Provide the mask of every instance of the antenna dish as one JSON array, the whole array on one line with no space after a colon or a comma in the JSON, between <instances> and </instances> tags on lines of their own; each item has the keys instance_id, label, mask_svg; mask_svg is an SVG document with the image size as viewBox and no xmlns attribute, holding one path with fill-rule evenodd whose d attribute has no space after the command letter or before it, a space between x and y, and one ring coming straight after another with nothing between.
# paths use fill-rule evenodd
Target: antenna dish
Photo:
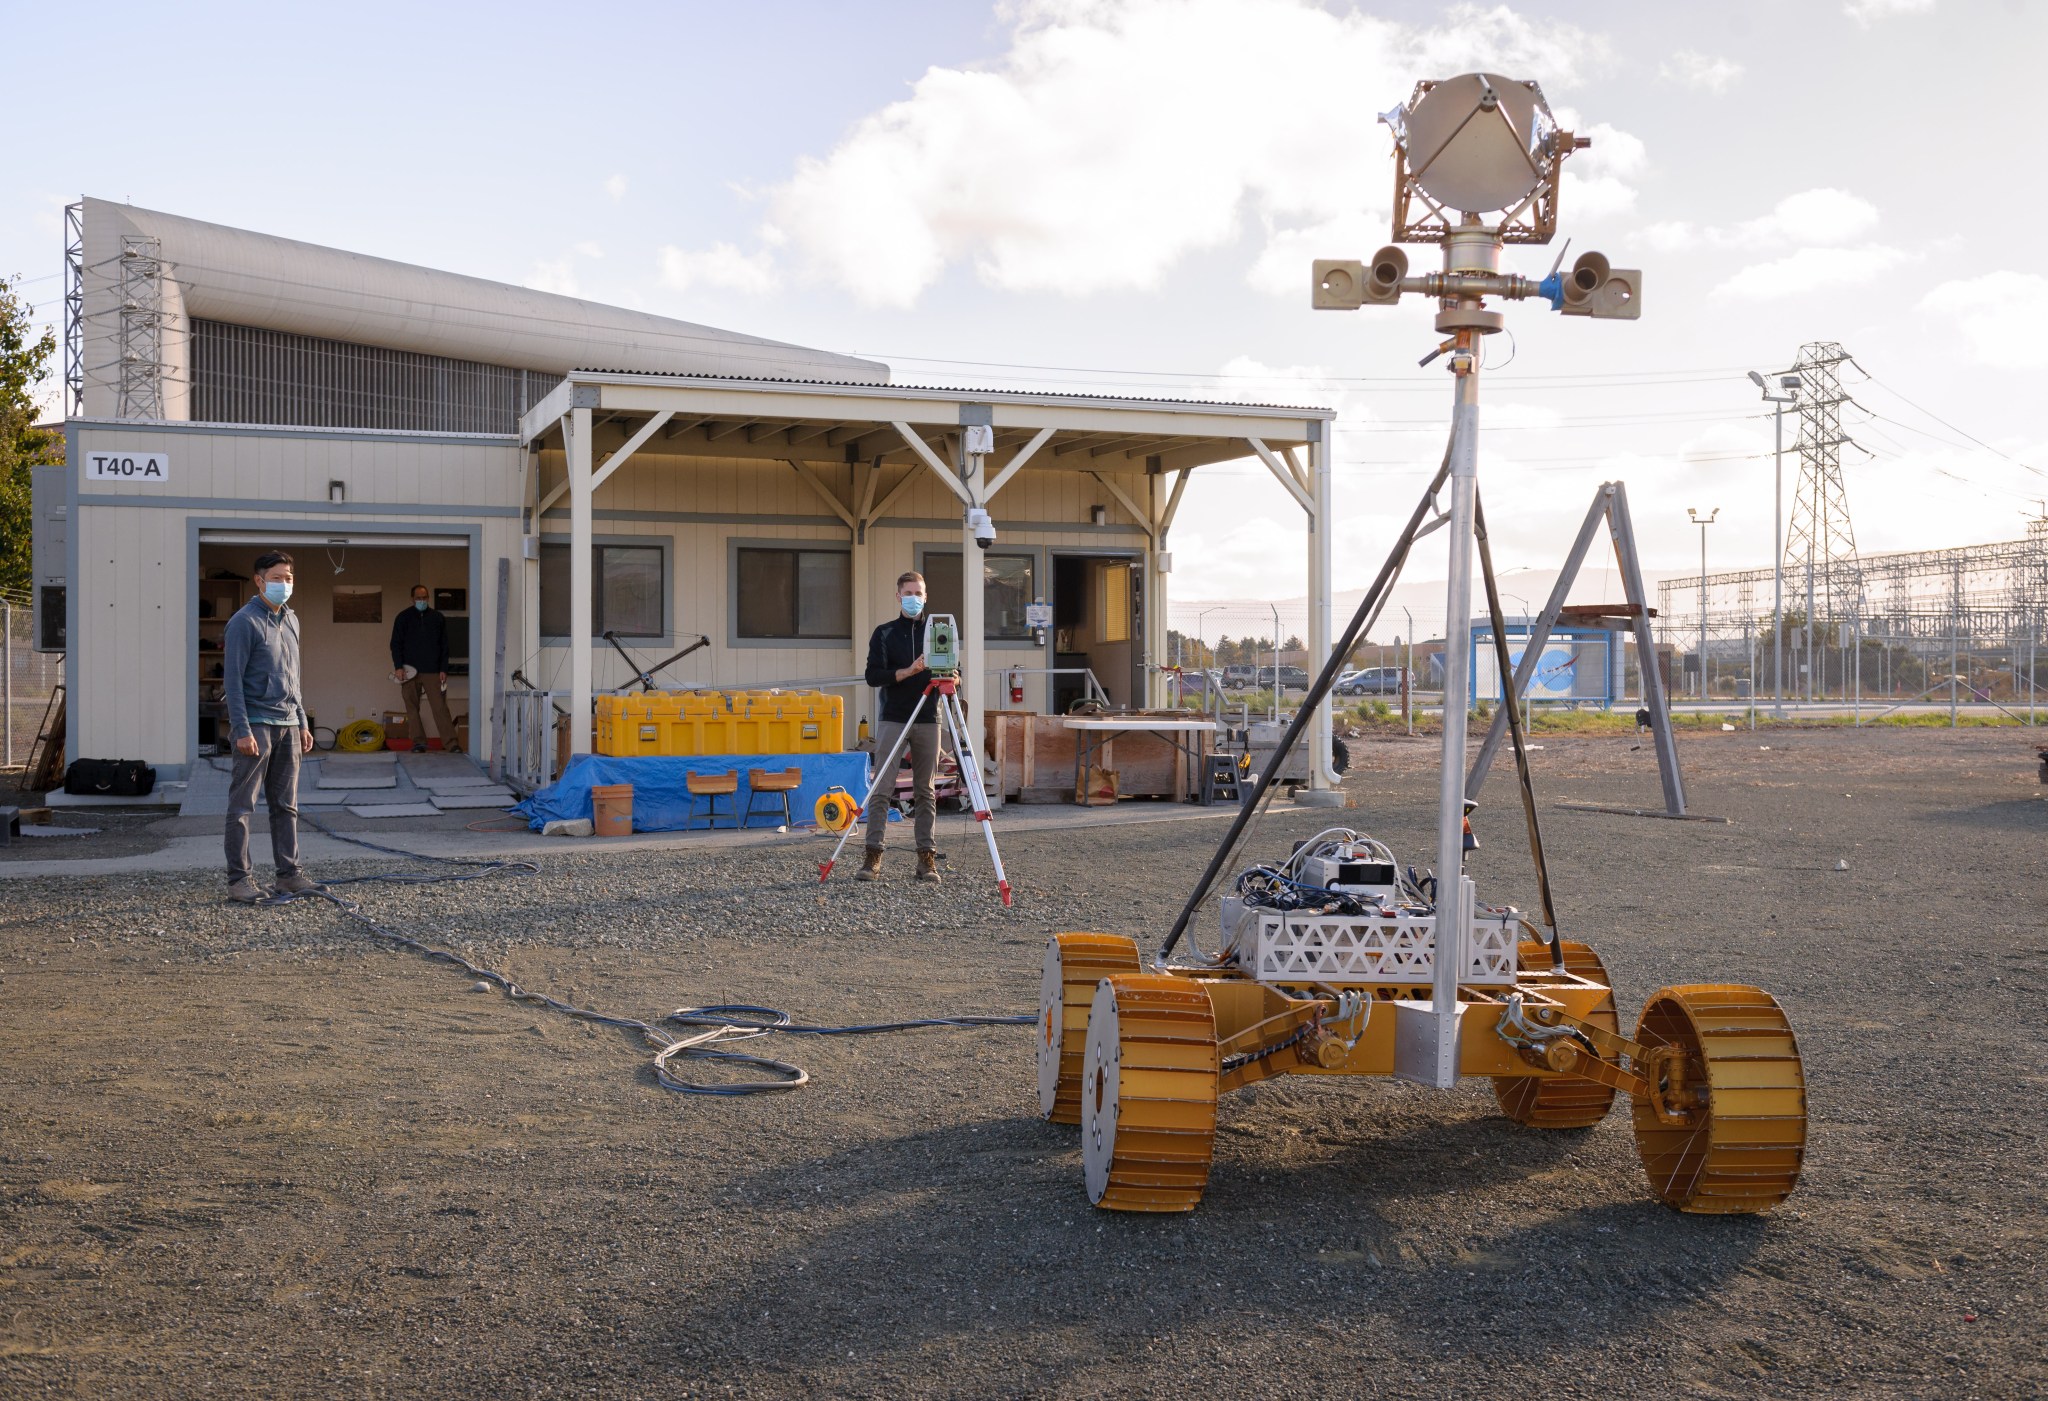
<instances>
[{"instance_id":1,"label":"antenna dish","mask_svg":"<svg viewBox=\"0 0 2048 1401\"><path fill-rule=\"evenodd\" d=\"M1510 209L1528 198L1544 182L1548 153L1544 148L1558 128L1538 87L1491 73L1468 73L1435 84L1407 111L1403 143L1415 184L1440 205L1472 214Z\"/></svg>"}]
</instances>

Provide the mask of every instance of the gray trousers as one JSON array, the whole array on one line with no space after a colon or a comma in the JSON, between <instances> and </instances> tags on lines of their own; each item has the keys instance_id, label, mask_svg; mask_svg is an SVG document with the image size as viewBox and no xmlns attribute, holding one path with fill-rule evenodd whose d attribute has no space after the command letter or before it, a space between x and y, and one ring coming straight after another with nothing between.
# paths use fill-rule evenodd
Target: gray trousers
<instances>
[{"instance_id":1,"label":"gray trousers","mask_svg":"<svg viewBox=\"0 0 2048 1401\"><path fill-rule=\"evenodd\" d=\"M269 812L269 823L273 846L273 862L280 878L299 872L296 796L301 754L301 730L296 726L276 726L259 723L250 726L258 748L257 755L234 753L224 846L230 884L251 878L250 821L260 784Z\"/></svg>"},{"instance_id":2,"label":"gray trousers","mask_svg":"<svg viewBox=\"0 0 2048 1401\"><path fill-rule=\"evenodd\" d=\"M940 747L940 724L921 722L909 725L882 721L877 730L877 763L884 759L905 727L911 731L907 747L911 760L914 784L912 805L915 847L919 852L935 851L936 777ZM895 773L891 773L869 807L865 837L866 850L879 852L884 848L889 804L886 798L894 792Z\"/></svg>"},{"instance_id":3,"label":"gray trousers","mask_svg":"<svg viewBox=\"0 0 2048 1401\"><path fill-rule=\"evenodd\" d=\"M454 752L457 748L456 732L447 699L440 687L437 674L421 673L403 683L402 693L408 714L409 736L415 747L424 750L427 738L421 711L421 701L424 696L431 704L438 737L442 739L444 752Z\"/></svg>"}]
</instances>

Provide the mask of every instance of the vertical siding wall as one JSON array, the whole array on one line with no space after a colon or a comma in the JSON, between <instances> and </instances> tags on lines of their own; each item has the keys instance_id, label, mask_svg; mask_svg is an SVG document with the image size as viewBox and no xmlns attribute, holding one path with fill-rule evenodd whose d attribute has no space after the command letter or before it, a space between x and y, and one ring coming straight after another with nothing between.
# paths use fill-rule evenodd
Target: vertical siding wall
<instances>
[{"instance_id":1,"label":"vertical siding wall","mask_svg":"<svg viewBox=\"0 0 2048 1401\"><path fill-rule=\"evenodd\" d=\"M911 486L867 534L867 592L877 615L852 619L853 638L835 646L734 645L731 629L730 542L735 539L810 542L849 548L852 534L808 485L783 463L754 460L667 457L643 451L597 490L594 531L601 538L645 536L673 541L670 613L678 640L666 652L701 631L713 644L659 677L664 684L730 686L856 674L864 668L868 634L891 615L897 575L917 567L921 547L961 548L961 508L958 498L921 465ZM1051 596L1047 549L1146 552L1146 535L1087 472L1026 468L990 504L999 535L996 551L1030 548L1041 552L1040 594ZM599 692L626 685L631 673L602 643L594 658L594 683ZM566 687L569 654L565 645L544 643L537 683ZM987 650L987 665L1049 666L1045 649L997 645ZM857 501L852 467L813 464L844 504ZM541 528L548 539L565 541L570 527L566 504L550 509ZM1135 501L1147 501L1146 476L1136 471L1110 475ZM563 456L552 449L542 454L541 477L550 487L563 479ZM1043 710L1051 699L1045 677L1028 678L1025 705ZM667 654L650 642L629 645L648 662ZM1093 505L1106 505L1110 523L1098 529L1088 522ZM878 497L893 487L904 469L887 468ZM855 691L848 724L867 698Z\"/></svg>"},{"instance_id":2,"label":"vertical siding wall","mask_svg":"<svg viewBox=\"0 0 2048 1401\"><path fill-rule=\"evenodd\" d=\"M218 530L371 532L375 526L443 536L480 529L479 587L472 597L472 739L480 751L489 741L488 706L496 622L496 559L520 559L518 505L522 456L513 439L462 440L401 435L363 437L274 431L224 432L170 428L106 428L79 422L71 458L79 500L72 520L77 562L70 581L75 619L70 696L73 756L138 758L172 767L190 761L196 744L194 624L198 565L192 536L196 520ZM86 481L87 453L116 451L169 453L169 478L161 485ZM350 510L327 503L329 481L344 481ZM509 621L511 639L521 635L516 586Z\"/></svg>"}]
</instances>

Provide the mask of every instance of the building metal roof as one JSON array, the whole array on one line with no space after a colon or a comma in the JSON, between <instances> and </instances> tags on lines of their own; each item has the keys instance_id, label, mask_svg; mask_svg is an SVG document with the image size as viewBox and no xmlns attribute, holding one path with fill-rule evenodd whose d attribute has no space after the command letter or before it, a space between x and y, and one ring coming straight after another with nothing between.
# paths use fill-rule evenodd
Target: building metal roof
<instances>
[{"instance_id":1,"label":"building metal roof","mask_svg":"<svg viewBox=\"0 0 2048 1401\"><path fill-rule=\"evenodd\" d=\"M1138 407L1233 412L1335 419L1337 411L1329 407L1200 400L1163 396L1140 396L1057 389L1035 390L995 389L972 386L916 384L694 373L651 373L613 368L577 367L568 378L600 378L649 383L697 383L727 387L754 385L892 395L930 396L965 402L1008 400L1013 402L1127 405Z\"/></svg>"}]
</instances>

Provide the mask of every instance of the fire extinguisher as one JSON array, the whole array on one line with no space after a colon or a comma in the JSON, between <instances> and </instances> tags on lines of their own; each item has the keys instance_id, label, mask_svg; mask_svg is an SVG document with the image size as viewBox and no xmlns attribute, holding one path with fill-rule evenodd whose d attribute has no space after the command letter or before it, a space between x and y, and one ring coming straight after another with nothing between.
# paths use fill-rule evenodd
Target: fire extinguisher
<instances>
[{"instance_id":1,"label":"fire extinguisher","mask_svg":"<svg viewBox=\"0 0 2048 1401\"><path fill-rule=\"evenodd\" d=\"M1008 689L1010 703L1014 705L1023 703L1024 691L1023 679L1021 670L1013 668L1009 675Z\"/></svg>"}]
</instances>

